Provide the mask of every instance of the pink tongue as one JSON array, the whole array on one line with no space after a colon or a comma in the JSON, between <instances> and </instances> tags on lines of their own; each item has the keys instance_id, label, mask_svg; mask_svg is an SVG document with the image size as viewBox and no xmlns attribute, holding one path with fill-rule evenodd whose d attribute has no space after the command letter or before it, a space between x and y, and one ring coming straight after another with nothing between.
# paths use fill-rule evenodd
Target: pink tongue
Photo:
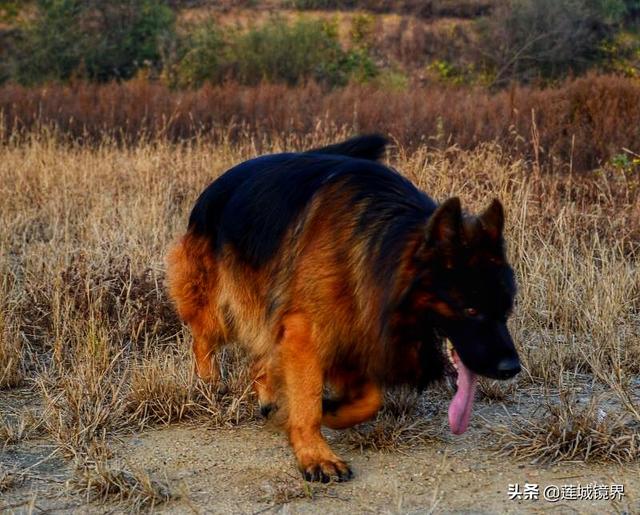
<instances>
[{"instance_id":1,"label":"pink tongue","mask_svg":"<svg viewBox=\"0 0 640 515\"><path fill-rule=\"evenodd\" d=\"M470 419L474 400L477 378L475 374L464 365L455 352L453 352L453 357L457 367L458 376L457 381L457 391L449 407L448 414L449 424L452 432L457 435L464 433L468 426Z\"/></svg>"}]
</instances>

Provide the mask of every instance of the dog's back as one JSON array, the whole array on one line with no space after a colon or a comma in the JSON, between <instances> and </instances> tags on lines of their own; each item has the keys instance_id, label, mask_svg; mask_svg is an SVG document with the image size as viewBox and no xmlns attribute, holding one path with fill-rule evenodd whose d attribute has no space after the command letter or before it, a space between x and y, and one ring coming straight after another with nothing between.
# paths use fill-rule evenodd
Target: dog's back
<instances>
[{"instance_id":1,"label":"dog's back","mask_svg":"<svg viewBox=\"0 0 640 515\"><path fill-rule=\"evenodd\" d=\"M241 258L256 266L262 264L272 256L284 232L308 203L311 197L331 180L337 180L339 174L366 173L369 163L353 164L354 159L376 162L384 154L387 140L379 135L371 135L354 138L345 142L300 153L289 153L266 155L246 161L230 169L206 188L199 197L190 215L188 232L210 239L216 253L227 243L232 243Z\"/></svg>"}]
</instances>

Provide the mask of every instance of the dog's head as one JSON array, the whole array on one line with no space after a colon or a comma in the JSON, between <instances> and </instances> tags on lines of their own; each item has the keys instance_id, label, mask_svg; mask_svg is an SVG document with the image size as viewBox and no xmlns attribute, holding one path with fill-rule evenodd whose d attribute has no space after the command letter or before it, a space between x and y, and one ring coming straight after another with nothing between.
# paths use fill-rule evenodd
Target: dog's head
<instances>
[{"instance_id":1,"label":"dog's head","mask_svg":"<svg viewBox=\"0 0 640 515\"><path fill-rule=\"evenodd\" d=\"M429 290L432 297L430 304L430 314L437 328L448 337L461 360L470 370L484 376L496 379L509 379L520 371L519 359L506 324L512 309L516 290L514 274L506 259L503 239L504 213L500 201L494 200L486 210L477 216L463 217L459 200L452 198L443 203L435 212L429 221L426 238L430 254L430 267L431 273Z\"/></svg>"},{"instance_id":2,"label":"dog's head","mask_svg":"<svg viewBox=\"0 0 640 515\"><path fill-rule=\"evenodd\" d=\"M496 379L508 379L520 372L520 362L507 326L507 321L513 306L516 289L514 274L506 259L503 240L504 212L500 201L494 200L485 211L477 216L463 215L459 199L451 198L438 207L428 221L426 233L422 265L423 275L416 289L429 325L448 338L453 347L450 357L458 373L458 392L451 405L449 415L452 430L456 433L464 432L468 424L477 374Z\"/></svg>"}]
</instances>

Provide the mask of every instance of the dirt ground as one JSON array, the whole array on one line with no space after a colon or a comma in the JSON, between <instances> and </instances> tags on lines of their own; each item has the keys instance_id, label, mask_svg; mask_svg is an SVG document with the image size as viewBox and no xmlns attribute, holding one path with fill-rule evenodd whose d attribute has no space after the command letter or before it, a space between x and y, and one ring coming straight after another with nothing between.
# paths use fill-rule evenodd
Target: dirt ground
<instances>
[{"instance_id":1,"label":"dirt ground","mask_svg":"<svg viewBox=\"0 0 640 515\"><path fill-rule=\"evenodd\" d=\"M497 436L490 430L493 423L525 409L522 400L518 403L478 401L470 430L459 438L448 432L444 409L433 415L435 439L395 451L359 450L347 445L344 433L328 431L326 435L334 447L353 467L356 479L344 484L310 485L300 479L284 436L257 423L233 428L213 428L204 421L190 424L178 424L121 437L110 443L129 469L148 471L153 478L167 482L179 498L151 508L156 513L560 513L640 513L640 463L631 465L568 463L552 466L542 466L498 456L495 450ZM61 458L47 441L32 440L3 448L0 457L5 467L25 471L19 484L0 495L0 513L126 513L132 509L127 503L93 501L66 493L65 483L70 475L70 462ZM594 484L602 485L624 484L624 494L619 500L564 500L552 502L543 499L545 487ZM509 484L518 484L523 491L526 483L539 485L539 500L509 499Z\"/></svg>"}]
</instances>

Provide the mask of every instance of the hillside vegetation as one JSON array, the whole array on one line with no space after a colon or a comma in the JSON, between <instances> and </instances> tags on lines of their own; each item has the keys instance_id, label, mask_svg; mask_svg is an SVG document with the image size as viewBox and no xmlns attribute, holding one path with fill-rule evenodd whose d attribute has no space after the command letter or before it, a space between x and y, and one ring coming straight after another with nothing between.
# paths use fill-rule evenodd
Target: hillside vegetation
<instances>
[{"instance_id":1,"label":"hillside vegetation","mask_svg":"<svg viewBox=\"0 0 640 515\"><path fill-rule=\"evenodd\" d=\"M322 120L350 132L382 130L410 148L423 143L439 149L451 144L470 149L483 142L499 141L508 152L546 170L588 171L612 162L633 173L640 148L637 119L640 59L637 0L553 0L392 2L378 1L165 2L158 0L40 0L31 2L2 2L2 59L0 67L0 108L3 139L30 128L48 126L70 137L94 141L106 133L128 143L160 134L172 140L204 136L218 141L249 133L261 136L270 131L309 132ZM277 102L280 95L287 95L288 102Z\"/></svg>"}]
</instances>

